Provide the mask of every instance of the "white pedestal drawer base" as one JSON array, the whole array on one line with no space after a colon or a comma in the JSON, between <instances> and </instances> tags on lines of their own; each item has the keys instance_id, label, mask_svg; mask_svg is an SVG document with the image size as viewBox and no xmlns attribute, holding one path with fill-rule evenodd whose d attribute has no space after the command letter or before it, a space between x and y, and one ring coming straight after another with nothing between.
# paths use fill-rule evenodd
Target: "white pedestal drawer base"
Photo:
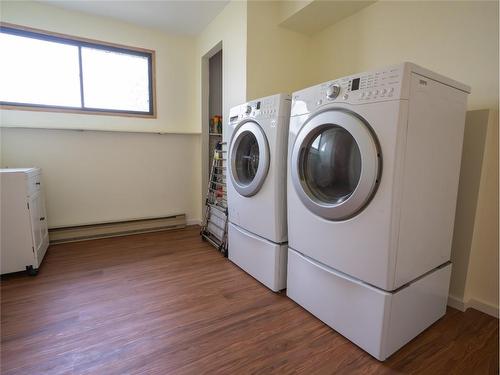
<instances>
[{"instance_id":1,"label":"white pedestal drawer base","mask_svg":"<svg viewBox=\"0 0 500 375\"><path fill-rule=\"evenodd\" d=\"M284 289L286 285L287 244L278 244L267 240L243 229L229 222L228 235L228 256L230 260L256 279L269 288L274 291L278 291Z\"/></svg>"},{"instance_id":2,"label":"white pedestal drawer base","mask_svg":"<svg viewBox=\"0 0 500 375\"><path fill-rule=\"evenodd\" d=\"M293 300L338 332L379 360L383 361L445 314L451 270L451 263L446 264L394 292L388 292L368 285L323 265L289 248L288 255L288 270L287 295Z\"/></svg>"}]
</instances>

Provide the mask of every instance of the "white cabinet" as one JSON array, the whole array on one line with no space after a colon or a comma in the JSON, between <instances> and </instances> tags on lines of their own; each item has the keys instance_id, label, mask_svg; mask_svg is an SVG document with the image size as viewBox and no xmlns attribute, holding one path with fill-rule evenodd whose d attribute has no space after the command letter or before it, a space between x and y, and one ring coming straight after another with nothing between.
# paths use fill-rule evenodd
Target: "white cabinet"
<instances>
[{"instance_id":1,"label":"white cabinet","mask_svg":"<svg viewBox=\"0 0 500 375\"><path fill-rule=\"evenodd\" d=\"M26 270L31 274L36 274L44 256L49 244L47 221L41 179L41 170L37 168L23 168L13 169L0 169L0 183L1 197L0 201L1 219L0 225L1 229L0 267L2 274Z\"/></svg>"}]
</instances>

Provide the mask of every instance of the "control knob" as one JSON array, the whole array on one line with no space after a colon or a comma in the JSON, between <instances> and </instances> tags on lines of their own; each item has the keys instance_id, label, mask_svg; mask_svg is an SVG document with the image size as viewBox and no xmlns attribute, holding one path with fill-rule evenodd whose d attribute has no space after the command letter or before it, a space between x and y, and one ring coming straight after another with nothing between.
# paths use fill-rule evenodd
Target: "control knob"
<instances>
[{"instance_id":1,"label":"control knob","mask_svg":"<svg viewBox=\"0 0 500 375\"><path fill-rule=\"evenodd\" d=\"M329 86L326 92L326 96L330 99L334 99L339 95L340 91L340 86L337 84L333 84Z\"/></svg>"},{"instance_id":2,"label":"control knob","mask_svg":"<svg viewBox=\"0 0 500 375\"><path fill-rule=\"evenodd\" d=\"M251 113L252 109L252 107L248 105L246 108L245 114L246 113L248 115Z\"/></svg>"}]
</instances>

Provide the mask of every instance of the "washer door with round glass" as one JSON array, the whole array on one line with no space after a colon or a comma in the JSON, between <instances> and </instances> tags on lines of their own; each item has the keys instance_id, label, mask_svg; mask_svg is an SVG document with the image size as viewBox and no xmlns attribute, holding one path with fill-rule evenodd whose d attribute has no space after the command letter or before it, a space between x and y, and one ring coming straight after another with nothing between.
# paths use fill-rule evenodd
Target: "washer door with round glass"
<instances>
[{"instance_id":1,"label":"washer door with round glass","mask_svg":"<svg viewBox=\"0 0 500 375\"><path fill-rule=\"evenodd\" d=\"M335 221L345 220L358 214L368 203L375 192L378 182L380 170L380 154L376 140L370 129L363 119L348 111L337 109L330 109L316 115L306 122L298 134L292 151L291 162L291 176L294 187L300 199L310 211L323 218Z\"/></svg>"},{"instance_id":2,"label":"washer door with round glass","mask_svg":"<svg viewBox=\"0 0 500 375\"><path fill-rule=\"evenodd\" d=\"M250 121L242 124L237 128L232 138L229 151L230 166L229 172L232 183L237 192L243 196L248 197L256 194L261 187L266 177L269 167L270 160L268 143L264 133L259 125L256 122Z\"/></svg>"}]
</instances>

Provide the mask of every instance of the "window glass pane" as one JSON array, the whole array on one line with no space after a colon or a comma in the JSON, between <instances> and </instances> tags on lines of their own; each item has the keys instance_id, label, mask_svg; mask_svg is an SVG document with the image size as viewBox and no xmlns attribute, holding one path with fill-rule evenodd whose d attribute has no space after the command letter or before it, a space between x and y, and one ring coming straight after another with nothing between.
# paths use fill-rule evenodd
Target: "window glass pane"
<instances>
[{"instance_id":1,"label":"window glass pane","mask_svg":"<svg viewBox=\"0 0 500 375\"><path fill-rule=\"evenodd\" d=\"M0 49L1 53L0 64L0 101L33 104L76 107L81 107L80 95L78 47L74 46L14 35L0 32Z\"/></svg>"},{"instance_id":2,"label":"window glass pane","mask_svg":"<svg viewBox=\"0 0 500 375\"><path fill-rule=\"evenodd\" d=\"M85 47L82 47L82 62L83 76L84 104L86 108L108 109L134 111L149 112L149 88L148 57L140 56Z\"/></svg>"}]
</instances>

